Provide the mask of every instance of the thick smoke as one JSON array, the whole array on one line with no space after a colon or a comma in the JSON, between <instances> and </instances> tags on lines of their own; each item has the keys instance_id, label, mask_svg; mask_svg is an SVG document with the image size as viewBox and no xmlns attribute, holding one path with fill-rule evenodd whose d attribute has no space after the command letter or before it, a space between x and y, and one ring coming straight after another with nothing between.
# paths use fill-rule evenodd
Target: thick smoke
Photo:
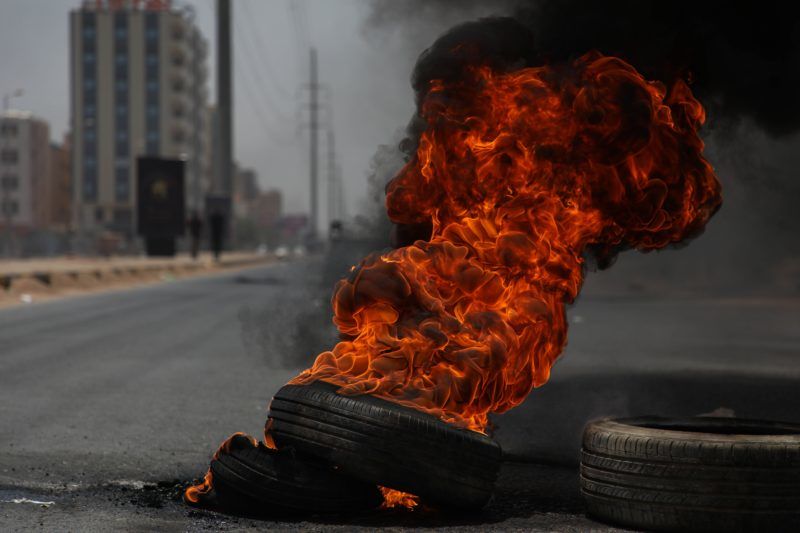
<instances>
[{"instance_id":1,"label":"thick smoke","mask_svg":"<svg viewBox=\"0 0 800 533\"><path fill-rule=\"evenodd\" d=\"M676 1L664 2L617 0L590 2L575 0L541 0L520 3L513 17L534 31L536 52L545 60L560 61L593 49L622 58L634 65L647 77L669 82L678 77L691 80L693 92L710 108L710 116L725 120L751 119L775 136L796 132L800 126L800 101L795 97L800 78L800 17L782 4L767 2Z\"/></svg>"},{"instance_id":2,"label":"thick smoke","mask_svg":"<svg viewBox=\"0 0 800 533\"><path fill-rule=\"evenodd\" d=\"M790 134L800 130L800 99L795 97L800 81L800 19L797 12L775 2L736 2L676 0L668 3L636 0L607 0L599 3L582 0L515 0L487 3L471 1L433 0L397 2L376 0L366 23L370 27L383 29L400 24L416 27L418 21L435 19L457 21L477 13L509 16L513 21L492 19L453 28L427 50L414 73L413 82L416 89L428 79L451 75L459 68L459 56L465 59L470 52L454 50L457 45L471 44L496 61L511 66L516 59L528 65L563 62L593 50L619 57L634 65L647 78L660 80L668 84L678 78L689 80L693 91L710 109L712 119L725 120L751 119L774 136Z\"/></svg>"},{"instance_id":3,"label":"thick smoke","mask_svg":"<svg viewBox=\"0 0 800 533\"><path fill-rule=\"evenodd\" d=\"M522 0L493 3L435 0L396 2L375 0L366 23L371 28L367 35L387 31L408 36L408 55L419 56L410 80L418 103L431 79L452 79L461 75L464 66L481 56L498 70L511 70L524 66L563 62L592 50L624 58L649 78L669 83L678 77L686 80L708 111L708 121L704 130L709 156L725 186L725 206L708 230L713 235L702 244L669 258L629 257L600 281L658 290L677 286L739 292L757 289L758 285L785 288L800 252L800 242L795 237L800 228L794 209L800 186L796 178L798 133L800 129L800 101L794 94L800 78L800 17L765 4L678 1L667 3L626 1L586 2L575 0ZM426 125L413 116L399 150L409 156L416 148L416 141ZM453 27L441 35L428 49L421 51L420 27Z\"/></svg>"}]
</instances>

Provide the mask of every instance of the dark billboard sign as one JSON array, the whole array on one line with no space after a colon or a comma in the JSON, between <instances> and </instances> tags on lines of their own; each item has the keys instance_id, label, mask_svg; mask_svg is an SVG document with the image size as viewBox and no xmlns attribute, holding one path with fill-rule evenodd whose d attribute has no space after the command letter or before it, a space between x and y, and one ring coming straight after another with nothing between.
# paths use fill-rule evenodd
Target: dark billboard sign
<instances>
[{"instance_id":1,"label":"dark billboard sign","mask_svg":"<svg viewBox=\"0 0 800 533\"><path fill-rule=\"evenodd\" d=\"M183 234L185 225L184 186L184 176L185 162L182 160L153 157L139 157L137 163L137 207L138 233L144 237L175 237Z\"/></svg>"}]
</instances>

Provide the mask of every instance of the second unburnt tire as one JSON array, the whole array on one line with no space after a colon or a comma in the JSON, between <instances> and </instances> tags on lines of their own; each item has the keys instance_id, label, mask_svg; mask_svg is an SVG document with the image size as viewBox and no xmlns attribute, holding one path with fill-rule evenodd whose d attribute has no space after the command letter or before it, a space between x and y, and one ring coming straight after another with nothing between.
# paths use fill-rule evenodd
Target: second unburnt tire
<instances>
[{"instance_id":1,"label":"second unburnt tire","mask_svg":"<svg viewBox=\"0 0 800 533\"><path fill-rule=\"evenodd\" d=\"M621 420L603 420L589 424L584 433L581 466L581 486L589 514L602 520L639 529L676 531L800 531L800 424L717 418L674 419L654 417L642 417Z\"/></svg>"},{"instance_id":2,"label":"second unburnt tire","mask_svg":"<svg viewBox=\"0 0 800 533\"><path fill-rule=\"evenodd\" d=\"M427 414L370 395L346 396L336 393L338 387L321 381L307 385L286 385L274 396L270 409L270 432L279 448L292 447L302 453L320 458L336 466L337 470L362 480L417 495L425 502L443 507L477 510L485 505L492 495L501 460L500 446L486 435L453 426Z\"/></svg>"}]
</instances>

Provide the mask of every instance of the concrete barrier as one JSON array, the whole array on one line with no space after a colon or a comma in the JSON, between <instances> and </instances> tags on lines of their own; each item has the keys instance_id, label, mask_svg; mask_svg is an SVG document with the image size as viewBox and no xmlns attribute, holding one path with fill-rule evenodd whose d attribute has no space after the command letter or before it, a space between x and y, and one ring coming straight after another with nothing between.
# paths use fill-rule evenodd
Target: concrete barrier
<instances>
[{"instance_id":1,"label":"concrete barrier","mask_svg":"<svg viewBox=\"0 0 800 533\"><path fill-rule=\"evenodd\" d=\"M140 258L81 259L24 260L18 261L0 262L0 303L19 302L20 295L37 296L97 291L102 289L172 280L206 274L227 269L242 268L270 262L275 258L269 255L229 254L216 263L209 256L193 259L187 257L161 260Z\"/></svg>"},{"instance_id":2,"label":"concrete barrier","mask_svg":"<svg viewBox=\"0 0 800 533\"><path fill-rule=\"evenodd\" d=\"M23 294L37 295L48 294L54 292L50 286L37 277L32 275L27 276L22 276L12 279L8 291L12 296L19 296Z\"/></svg>"}]
</instances>

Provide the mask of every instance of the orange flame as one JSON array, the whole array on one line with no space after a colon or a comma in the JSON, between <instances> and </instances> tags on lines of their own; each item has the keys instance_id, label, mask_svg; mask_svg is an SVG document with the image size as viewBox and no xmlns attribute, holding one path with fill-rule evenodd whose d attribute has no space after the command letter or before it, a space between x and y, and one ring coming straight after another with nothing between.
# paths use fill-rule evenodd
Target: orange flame
<instances>
[{"instance_id":1,"label":"orange flame","mask_svg":"<svg viewBox=\"0 0 800 533\"><path fill-rule=\"evenodd\" d=\"M398 223L432 222L431 240L368 258L335 288L334 321L344 339L291 382L301 384L320 379L340 386L343 394L371 394L435 415L448 422L483 432L490 412L504 412L522 402L532 389L547 382L551 367L566 344L565 304L574 301L582 285L585 256L590 253L605 262L621 249L655 250L699 234L721 203L720 183L702 154L703 144L697 132L705 119L704 109L681 80L668 89L661 83L648 81L621 59L590 53L563 67L545 66L501 74L477 65L465 80L454 84L433 81L420 109L427 126L414 157L386 188L389 218Z\"/></svg>"},{"instance_id":2,"label":"orange flame","mask_svg":"<svg viewBox=\"0 0 800 533\"><path fill-rule=\"evenodd\" d=\"M204 497L210 493L213 488L213 476L211 470L209 469L200 483L189 487L184 493L184 499L186 503L193 504L198 504ZM241 432L237 432L226 439L220 446L213 456L213 460L218 459L221 453L229 453L233 440L237 437L242 437L246 438L251 442L253 446L257 446L257 442L253 437Z\"/></svg>"},{"instance_id":3,"label":"orange flame","mask_svg":"<svg viewBox=\"0 0 800 533\"><path fill-rule=\"evenodd\" d=\"M384 499L383 503L381 505L381 509L391 509L397 507L403 507L409 509L415 509L419 504L419 499L417 496L385 487L379 486L381 492Z\"/></svg>"}]
</instances>

